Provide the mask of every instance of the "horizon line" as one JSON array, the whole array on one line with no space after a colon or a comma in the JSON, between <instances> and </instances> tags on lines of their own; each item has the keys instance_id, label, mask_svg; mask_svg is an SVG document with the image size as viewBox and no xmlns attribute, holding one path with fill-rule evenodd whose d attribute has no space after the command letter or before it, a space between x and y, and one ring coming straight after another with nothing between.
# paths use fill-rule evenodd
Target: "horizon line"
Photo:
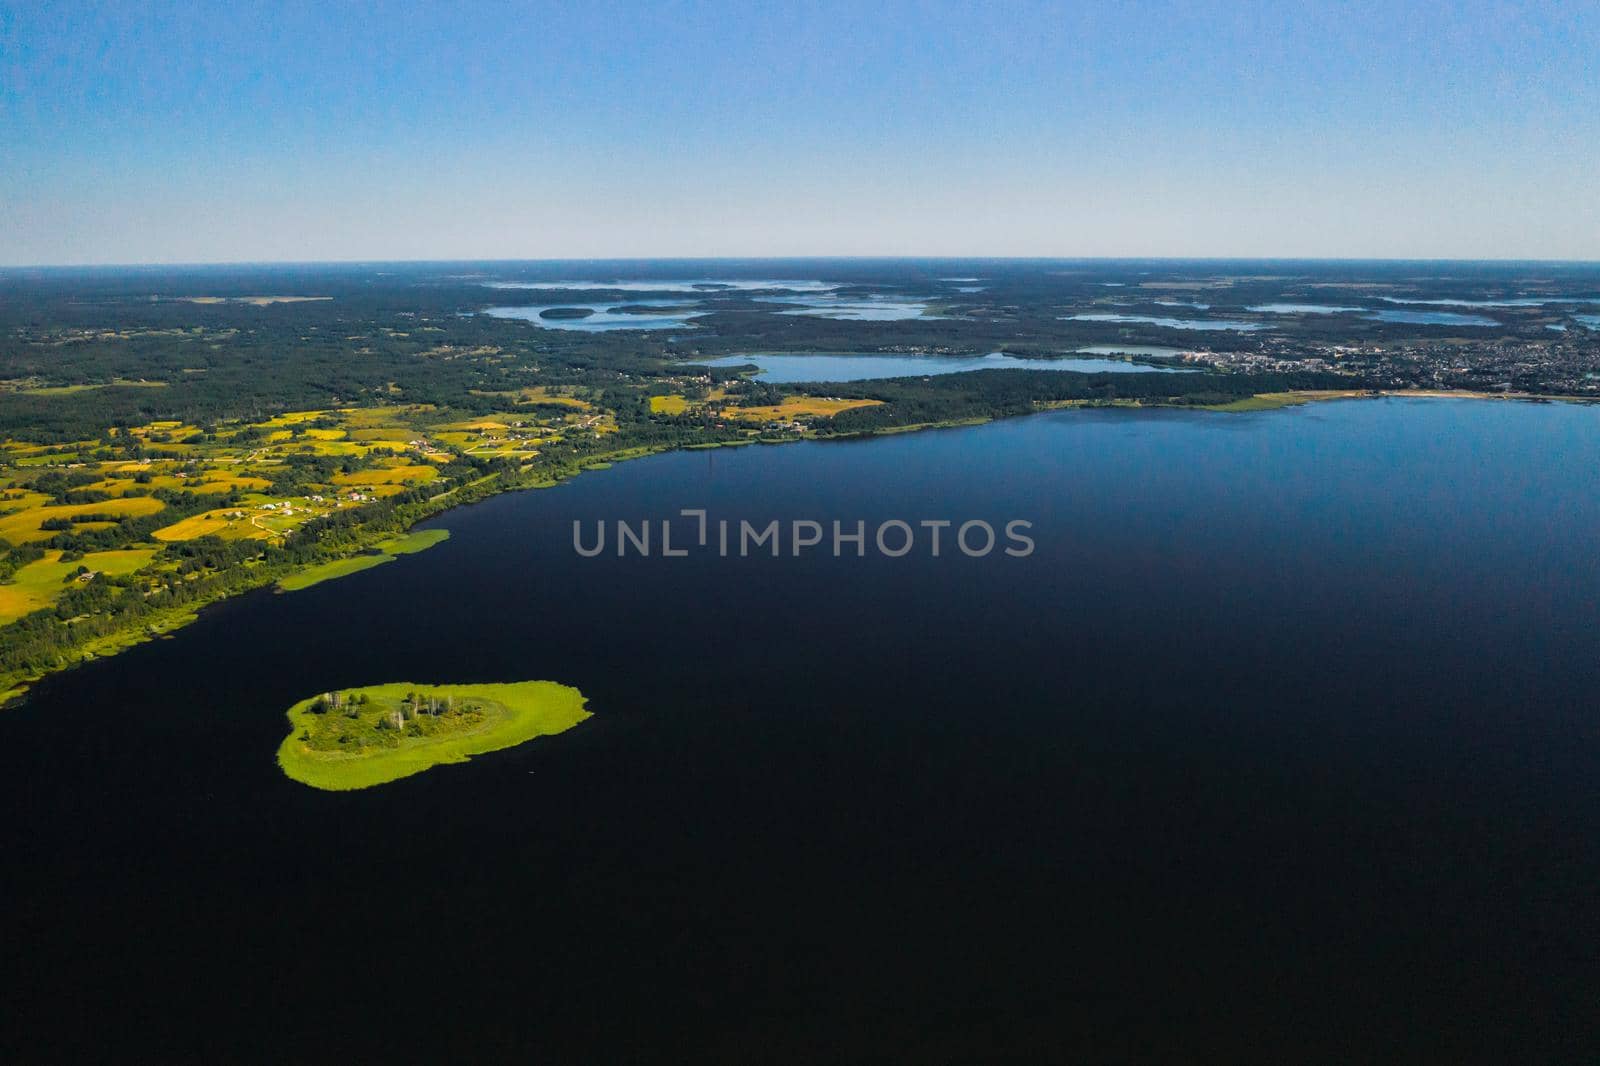
<instances>
[{"instance_id":1,"label":"horizon line","mask_svg":"<svg viewBox=\"0 0 1600 1066\"><path fill-rule=\"evenodd\" d=\"M1243 263L1474 264L1577 266L1600 266L1600 259L1506 257L1445 257L1250 255L1182 256L1178 255L1070 256L959 254L872 255L766 254L756 255L561 256L537 258L389 258L221 260L160 260L136 262L100 262L0 264L0 271L132 270L170 268L413 266L441 264L657 263L662 262L873 262L976 261L1002 263Z\"/></svg>"}]
</instances>

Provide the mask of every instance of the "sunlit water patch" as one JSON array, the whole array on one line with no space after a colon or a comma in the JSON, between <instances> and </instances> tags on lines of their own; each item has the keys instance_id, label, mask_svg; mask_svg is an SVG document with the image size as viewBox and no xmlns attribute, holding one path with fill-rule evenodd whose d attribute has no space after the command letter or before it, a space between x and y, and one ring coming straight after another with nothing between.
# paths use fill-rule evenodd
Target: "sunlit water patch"
<instances>
[{"instance_id":1,"label":"sunlit water patch","mask_svg":"<svg viewBox=\"0 0 1600 1066\"><path fill-rule=\"evenodd\" d=\"M1124 360L1083 358L1023 359L1001 353L992 353L981 356L927 356L816 352L812 353L757 353L697 361L694 365L721 367L754 365L760 368L755 378L774 383L805 382L842 382L913 376L933 376L992 369L1017 369L1095 373L1169 372L1170 368L1142 365Z\"/></svg>"},{"instance_id":2,"label":"sunlit water patch","mask_svg":"<svg viewBox=\"0 0 1600 1066\"><path fill-rule=\"evenodd\" d=\"M1600 298L1544 297L1531 297L1508 299L1478 300L1456 299L1420 299L1383 296L1379 298L1388 303L1419 306L1462 307L1477 308L1505 308L1538 307L1550 304L1583 304L1600 302Z\"/></svg>"},{"instance_id":3,"label":"sunlit water patch","mask_svg":"<svg viewBox=\"0 0 1600 1066\"><path fill-rule=\"evenodd\" d=\"M1428 324L1485 327L1493 327L1501 325L1495 320L1484 316L1447 312L1436 312L1393 310L1379 310L1366 315L1368 319L1397 324Z\"/></svg>"},{"instance_id":4,"label":"sunlit water patch","mask_svg":"<svg viewBox=\"0 0 1600 1066\"><path fill-rule=\"evenodd\" d=\"M844 298L825 295L812 296L783 296L758 298L759 302L795 305L777 313L787 315L801 315L842 320L869 321L896 321L936 316L927 315L929 305L927 301L873 296Z\"/></svg>"},{"instance_id":5,"label":"sunlit water patch","mask_svg":"<svg viewBox=\"0 0 1600 1066\"><path fill-rule=\"evenodd\" d=\"M619 305L612 303L547 305L527 307L496 307L487 309L484 313L495 318L524 320L543 328L587 332L604 332L626 330L654 330L689 327L690 320L709 312L688 310L665 310L670 304L654 301L649 306L662 309L665 313L632 313L615 310ZM583 317L547 317L545 313L586 309L590 314ZM672 304L693 307L693 302L673 300Z\"/></svg>"},{"instance_id":6,"label":"sunlit water patch","mask_svg":"<svg viewBox=\"0 0 1600 1066\"><path fill-rule=\"evenodd\" d=\"M1109 313L1081 313L1062 317L1066 320L1121 323L1142 323L1177 329L1214 331L1218 330L1251 331L1267 329L1265 324L1223 319L1189 319Z\"/></svg>"},{"instance_id":7,"label":"sunlit water patch","mask_svg":"<svg viewBox=\"0 0 1600 1066\"><path fill-rule=\"evenodd\" d=\"M1246 309L1256 312L1276 314L1331 314L1364 312L1366 308L1354 306L1328 305L1303 303L1265 303L1267 304L1251 305Z\"/></svg>"},{"instance_id":8,"label":"sunlit water patch","mask_svg":"<svg viewBox=\"0 0 1600 1066\"><path fill-rule=\"evenodd\" d=\"M664 279L660 280L594 280L539 282L498 281L485 283L489 288L546 291L598 291L695 293L709 295L725 292L733 293L762 291L825 292L837 288L837 284L814 280L750 279Z\"/></svg>"}]
</instances>

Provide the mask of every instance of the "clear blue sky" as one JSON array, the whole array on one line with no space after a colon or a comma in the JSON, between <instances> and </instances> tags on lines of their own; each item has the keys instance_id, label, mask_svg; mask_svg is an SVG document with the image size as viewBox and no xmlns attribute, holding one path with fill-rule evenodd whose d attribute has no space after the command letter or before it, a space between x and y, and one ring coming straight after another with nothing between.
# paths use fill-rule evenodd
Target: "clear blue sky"
<instances>
[{"instance_id":1,"label":"clear blue sky","mask_svg":"<svg viewBox=\"0 0 1600 1066\"><path fill-rule=\"evenodd\" d=\"M0 0L0 264L342 259L730 255L1148 255L1600 258L1600 3L1555 3L824 3L339 3L87 4Z\"/></svg>"}]
</instances>

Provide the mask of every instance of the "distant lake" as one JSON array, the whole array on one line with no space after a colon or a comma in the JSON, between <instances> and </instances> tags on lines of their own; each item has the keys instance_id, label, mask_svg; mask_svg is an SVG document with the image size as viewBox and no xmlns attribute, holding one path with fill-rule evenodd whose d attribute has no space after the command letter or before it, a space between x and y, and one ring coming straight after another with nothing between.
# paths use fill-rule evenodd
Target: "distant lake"
<instances>
[{"instance_id":1,"label":"distant lake","mask_svg":"<svg viewBox=\"0 0 1600 1066\"><path fill-rule=\"evenodd\" d=\"M1489 308L1539 307L1549 304L1573 304L1600 303L1600 298L1534 297L1507 299L1474 300L1460 299L1418 299L1383 296L1379 298L1387 303L1423 306L1447 306Z\"/></svg>"},{"instance_id":2,"label":"distant lake","mask_svg":"<svg viewBox=\"0 0 1600 1066\"><path fill-rule=\"evenodd\" d=\"M1573 315L1574 320L1585 327L1592 330L1600 330L1600 315L1586 314Z\"/></svg>"},{"instance_id":3,"label":"distant lake","mask_svg":"<svg viewBox=\"0 0 1600 1066\"><path fill-rule=\"evenodd\" d=\"M499 281L485 283L486 287L499 289L575 291L667 292L715 294L719 292L739 292L784 290L793 292L812 291L825 291L837 288L836 284L813 279L805 280L749 279L662 279L658 280L598 280L539 282Z\"/></svg>"},{"instance_id":4,"label":"distant lake","mask_svg":"<svg viewBox=\"0 0 1600 1066\"><path fill-rule=\"evenodd\" d=\"M1118 355L1172 357L1184 355L1189 350L1165 346L1126 344L1104 344L1080 347L1074 350L1079 354L1094 355Z\"/></svg>"},{"instance_id":5,"label":"distant lake","mask_svg":"<svg viewBox=\"0 0 1600 1066\"><path fill-rule=\"evenodd\" d=\"M620 305L613 303L559 304L525 307L497 307L486 309L485 314L496 318L525 320L543 328L587 332L603 332L625 330L655 330L687 327L689 320L709 312L684 310L660 314L619 313L611 309ZM595 313L583 318L543 318L541 313L558 309L581 308ZM692 307L693 301L649 301L651 307L664 307L675 304Z\"/></svg>"},{"instance_id":6,"label":"distant lake","mask_svg":"<svg viewBox=\"0 0 1600 1066\"><path fill-rule=\"evenodd\" d=\"M1169 328L1192 330L1212 330L1255 331L1268 328L1265 324L1223 319L1188 319L1109 313L1081 313L1061 317L1066 320L1152 324Z\"/></svg>"},{"instance_id":7,"label":"distant lake","mask_svg":"<svg viewBox=\"0 0 1600 1066\"><path fill-rule=\"evenodd\" d=\"M845 298L826 295L812 296L798 296L757 297L757 302L797 305L777 313L789 315L801 315L844 320L869 321L897 321L925 317L930 304L925 301L877 296Z\"/></svg>"},{"instance_id":8,"label":"distant lake","mask_svg":"<svg viewBox=\"0 0 1600 1066\"><path fill-rule=\"evenodd\" d=\"M999 353L976 356L923 356L817 352L813 353L760 353L694 361L692 365L726 367L753 364L759 367L758 379L775 383L804 382L841 382L912 376L933 376L992 369L1018 369L1091 373L1170 372L1171 368L1142 365L1123 360L1070 358L1044 359L1023 359Z\"/></svg>"},{"instance_id":9,"label":"distant lake","mask_svg":"<svg viewBox=\"0 0 1600 1066\"><path fill-rule=\"evenodd\" d=\"M1363 307L1293 303L1267 303L1247 307L1250 311L1279 314L1334 314L1366 311Z\"/></svg>"},{"instance_id":10,"label":"distant lake","mask_svg":"<svg viewBox=\"0 0 1600 1066\"><path fill-rule=\"evenodd\" d=\"M1491 327L1499 326L1500 322L1484 316L1445 312L1427 312L1396 310L1379 310L1364 316L1370 319L1386 322L1408 324L1431 324Z\"/></svg>"}]
</instances>

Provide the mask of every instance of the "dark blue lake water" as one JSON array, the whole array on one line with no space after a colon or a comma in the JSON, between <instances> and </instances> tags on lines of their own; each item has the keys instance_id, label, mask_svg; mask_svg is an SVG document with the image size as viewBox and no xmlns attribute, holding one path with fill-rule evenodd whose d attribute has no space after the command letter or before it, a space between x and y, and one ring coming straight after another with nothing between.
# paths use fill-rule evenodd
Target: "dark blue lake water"
<instances>
[{"instance_id":1,"label":"dark blue lake water","mask_svg":"<svg viewBox=\"0 0 1600 1066\"><path fill-rule=\"evenodd\" d=\"M176 636L55 678L0 719L8 1060L64 1059L114 1038L134 1054L216 1061L488 1057L535 1061L1551 1061L1593 1048L1600 924L1600 551L1600 409L1392 398L1243 415L1086 410L879 440L665 454L445 514L453 539L425 553L292 595L258 594L219 607ZM569 733L361 793L321 794L282 778L273 761L290 701L332 687L370 682L532 679L579 685L597 716ZM571 521L668 519L687 506L736 520L1030 519L1036 552L1003 556L575 558ZM41 1004L80 1023L40 1032L26 1020Z\"/></svg>"}]
</instances>

